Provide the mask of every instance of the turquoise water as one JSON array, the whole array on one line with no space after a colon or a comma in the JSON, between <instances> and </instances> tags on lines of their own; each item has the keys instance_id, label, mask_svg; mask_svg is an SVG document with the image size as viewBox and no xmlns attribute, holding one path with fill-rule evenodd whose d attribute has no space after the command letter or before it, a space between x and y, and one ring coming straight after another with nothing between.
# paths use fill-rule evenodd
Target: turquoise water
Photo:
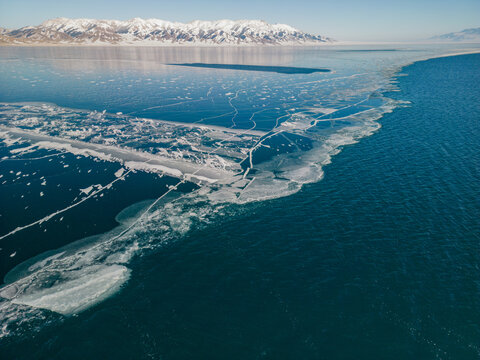
<instances>
[{"instance_id":1,"label":"turquoise water","mask_svg":"<svg viewBox=\"0 0 480 360\"><path fill-rule=\"evenodd\" d=\"M405 67L394 89L389 74L410 57L409 52L352 52L361 58L345 57L346 51L305 56L287 64L332 68L334 74L295 75L243 75L241 80L258 87L247 94L214 96L213 102L226 106L207 111L229 111L229 101L245 112L233 129L249 130L249 119L260 99L258 88L263 84L270 97L260 133L236 132L236 144L223 141L234 137L223 128L203 128L199 144L181 127L172 129L164 124L151 125L148 131L161 137L169 131L185 140L174 148L179 152L196 154L191 146L219 147L228 152L227 161L251 146L256 136L267 138L252 160L253 166L245 179L260 178L235 194L236 201L219 201L233 195L228 187L205 185L201 180L153 206L131 231L123 232L152 202L141 203L117 218L120 228L106 224L101 232L113 229L102 238L78 242L47 237L22 259L40 256L8 274L2 296L2 331L0 354L6 358L155 358L178 359L203 358L316 358L473 359L480 355L479 256L480 212L479 105L480 55L466 55L428 60ZM2 126L16 120L24 132L35 127L41 134L70 140L74 130L96 123L104 124L80 141L95 145L94 137L108 138L112 126L122 124L118 144L153 154L162 153L158 142L146 145L143 129L129 118L114 115L117 104L101 116L67 109L14 106L9 102L20 95L13 84L11 93L3 94ZM89 156L57 154L58 148L46 146L17 156L64 156L55 166L79 169L54 184L70 184L76 189L117 179L113 173L133 159L130 153L122 163ZM101 197L126 195L124 204L162 195L156 189L158 174L137 169L123 181L119 181ZM59 300L73 304L63 311L54 295L63 293L76 279L97 281L116 290L100 301L81 309L81 287L72 296L62 295ZM12 216L5 231L33 220L72 202L73 195L50 190L43 195L57 201L49 210L30 198L29 205L39 207L29 220ZM6 271L21 263L19 256L32 238L20 231L1 241L12 247L2 255L12 261ZM150 109L153 118L186 122L205 108L183 109L176 112ZM290 113L288 130L276 135L272 113L279 117ZM27 182L8 165L13 159L0 163L9 181ZM81 213L112 208L110 203L97 207L87 201L73 209ZM29 143L6 145L8 159L17 157L9 151L39 141L22 133ZM64 123L61 128L25 119L57 119L60 112ZM60 171L40 165L49 186ZM335 87L322 80L341 75L350 79ZM41 100L26 96L21 101L53 101L56 95L46 90ZM183 79L212 78L194 68ZM244 172L251 166L248 158L228 171ZM282 83L297 89L289 96L274 87ZM93 178L74 175L87 168L98 171ZM102 283L99 279L111 274L124 281ZM370 72L369 81L350 82L363 72ZM145 109L143 98L126 110ZM237 72L225 75L235 89ZM336 140L328 156L319 150ZM120 156L110 148L102 147L103 154ZM74 103L56 101L57 105L73 109ZM135 181L141 181L143 196L136 191ZM373 65L370 57L388 57ZM8 141L19 135L9 128ZM316 114L313 108L336 109ZM47 265L54 275L37 270ZM222 120L231 126L232 113ZM198 186L206 195L194 195ZM78 87L86 87L88 82L77 81ZM92 222L82 221L87 232ZM93 102L90 110L103 110ZM401 90L379 94L382 89ZM223 126L217 117L212 125ZM355 127L355 136L345 130ZM106 214L103 223L115 216ZM36 179L33 170L24 171ZM54 293L40 292L53 287Z\"/></svg>"}]
</instances>

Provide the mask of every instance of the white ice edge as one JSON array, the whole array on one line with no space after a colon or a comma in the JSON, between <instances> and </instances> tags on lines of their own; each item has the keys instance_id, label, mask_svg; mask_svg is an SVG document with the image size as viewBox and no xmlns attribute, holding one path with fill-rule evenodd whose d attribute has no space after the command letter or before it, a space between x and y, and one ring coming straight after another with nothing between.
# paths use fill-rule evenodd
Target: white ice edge
<instances>
[{"instance_id":1,"label":"white ice edge","mask_svg":"<svg viewBox=\"0 0 480 360\"><path fill-rule=\"evenodd\" d=\"M71 315L82 311L102 301L117 292L120 288L130 277L130 270L124 266L118 265L84 267L78 276L71 280L62 282L49 288L16 297L11 302L15 304L27 305L32 307L50 310L65 315Z\"/></svg>"}]
</instances>

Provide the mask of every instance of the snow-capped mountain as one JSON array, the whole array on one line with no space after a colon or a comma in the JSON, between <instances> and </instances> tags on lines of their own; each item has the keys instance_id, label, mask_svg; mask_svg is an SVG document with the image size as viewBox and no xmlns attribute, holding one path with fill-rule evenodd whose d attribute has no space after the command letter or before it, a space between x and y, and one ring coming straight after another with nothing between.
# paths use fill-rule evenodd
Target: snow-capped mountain
<instances>
[{"instance_id":1,"label":"snow-capped mountain","mask_svg":"<svg viewBox=\"0 0 480 360\"><path fill-rule=\"evenodd\" d=\"M466 29L462 31L445 34L433 37L432 39L437 40L444 41L467 42L479 42L480 44L480 28L469 28L471 29Z\"/></svg>"},{"instance_id":2,"label":"snow-capped mountain","mask_svg":"<svg viewBox=\"0 0 480 360\"><path fill-rule=\"evenodd\" d=\"M280 24L270 24L264 21L256 20L244 20L194 21L187 23L172 22L156 19L145 19L135 18L127 21L111 20L77 19L58 18L52 20L48 20L37 26L29 26L14 30L6 30L0 34L0 42L14 44L116 44L120 45L131 44L149 44L153 45L168 44L203 44L207 45L270 44L316 44L330 42L328 38L303 32L288 25Z\"/></svg>"}]
</instances>

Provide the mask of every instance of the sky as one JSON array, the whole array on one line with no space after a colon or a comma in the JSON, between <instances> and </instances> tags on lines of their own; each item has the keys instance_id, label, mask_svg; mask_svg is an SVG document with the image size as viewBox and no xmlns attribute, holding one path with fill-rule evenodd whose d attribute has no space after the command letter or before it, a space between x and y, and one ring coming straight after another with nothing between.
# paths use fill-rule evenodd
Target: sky
<instances>
[{"instance_id":1,"label":"sky","mask_svg":"<svg viewBox=\"0 0 480 360\"><path fill-rule=\"evenodd\" d=\"M58 17L108 19L126 20L134 17L155 18L172 21L188 22L193 20L244 19L260 19L272 23L285 23L307 32L331 37L337 40L366 41L404 41L421 40L436 35L480 26L480 0L332 0L208 0L201 1L187 0L74 0L0 0L0 27L15 28L30 25L37 25L46 20Z\"/></svg>"}]
</instances>

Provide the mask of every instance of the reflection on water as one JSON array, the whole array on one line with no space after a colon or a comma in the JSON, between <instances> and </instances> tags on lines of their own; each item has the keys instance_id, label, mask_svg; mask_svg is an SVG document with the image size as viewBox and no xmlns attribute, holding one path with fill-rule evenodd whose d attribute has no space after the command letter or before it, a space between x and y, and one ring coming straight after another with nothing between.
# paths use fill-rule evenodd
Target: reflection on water
<instances>
[{"instance_id":1,"label":"reflection on water","mask_svg":"<svg viewBox=\"0 0 480 360\"><path fill-rule=\"evenodd\" d=\"M362 46L324 46L300 47L278 46L226 47L144 47L138 46L123 47L109 46L105 47L93 46L64 47L60 46L32 47L18 47L6 46L0 47L0 61L30 59L50 61L52 66L67 71L104 69L155 71L161 69L165 72L164 64L175 63L206 63L231 64L281 66L295 65L300 66L329 67L333 66L331 60L335 59L334 65L338 62L362 61L379 62L401 56L412 51L422 53L434 53L444 51L462 51L471 48L471 44L456 44L455 49L450 45L405 45L401 47L393 45L370 46L366 49ZM348 52L348 58L345 57Z\"/></svg>"},{"instance_id":2,"label":"reflection on water","mask_svg":"<svg viewBox=\"0 0 480 360\"><path fill-rule=\"evenodd\" d=\"M1 47L0 52L1 58L16 59L32 58L55 61L55 65L67 70L119 69L133 69L148 71L155 71L164 64L173 63L224 63L270 65L279 65L290 64L294 62L296 55L295 49L282 47Z\"/></svg>"}]
</instances>

